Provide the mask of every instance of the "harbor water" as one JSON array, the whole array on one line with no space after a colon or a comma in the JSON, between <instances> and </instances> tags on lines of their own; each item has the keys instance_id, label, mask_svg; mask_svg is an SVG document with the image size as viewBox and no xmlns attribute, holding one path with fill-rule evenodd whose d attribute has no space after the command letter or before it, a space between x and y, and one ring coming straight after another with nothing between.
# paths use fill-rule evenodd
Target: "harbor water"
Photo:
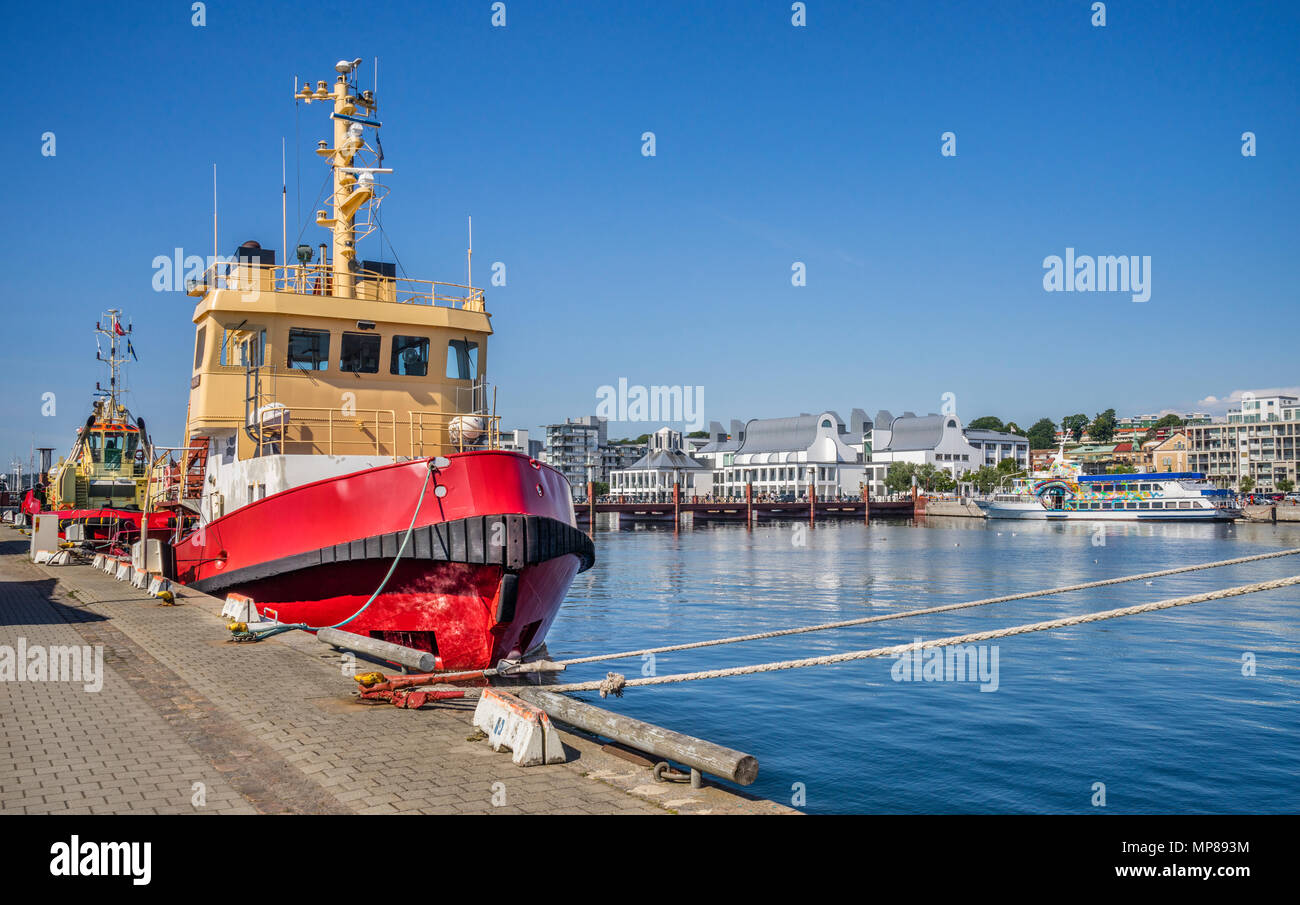
<instances>
[{"instance_id":1,"label":"harbor water","mask_svg":"<svg viewBox=\"0 0 1300 905\"><path fill-rule=\"evenodd\" d=\"M585 696L605 707L756 755L761 775L748 791L815 813L1102 813L1295 812L1300 802L1300 595L1294 587L1011 638L983 645L983 675L915 674L894 657L756 675L629 689L621 700ZM578 577L547 640L554 659L687 642L921 608L1300 547L1300 524L1107 524L1018 523L931 517L917 523L803 522L683 528L597 526L597 566ZM632 678L831 654L1030 623L1300 574L1300 555L837 630L571 667L563 681L598 679L610 668Z\"/></svg>"}]
</instances>

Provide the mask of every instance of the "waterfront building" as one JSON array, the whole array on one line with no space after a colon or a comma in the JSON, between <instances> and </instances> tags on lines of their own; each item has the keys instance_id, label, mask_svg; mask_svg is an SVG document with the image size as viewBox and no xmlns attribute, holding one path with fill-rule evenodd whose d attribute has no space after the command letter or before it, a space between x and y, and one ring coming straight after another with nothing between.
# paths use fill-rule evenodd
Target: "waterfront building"
<instances>
[{"instance_id":1,"label":"waterfront building","mask_svg":"<svg viewBox=\"0 0 1300 905\"><path fill-rule=\"evenodd\" d=\"M648 449L646 445L633 442L611 442L600 447L600 476L596 479L610 482L611 476L616 470L625 469L631 466L643 457Z\"/></svg>"},{"instance_id":2,"label":"waterfront building","mask_svg":"<svg viewBox=\"0 0 1300 905\"><path fill-rule=\"evenodd\" d=\"M1058 455L1059 451L1059 447L1042 449L1032 449L1030 452L1030 471L1035 472L1046 471L1050 466L1052 459Z\"/></svg>"},{"instance_id":3,"label":"waterfront building","mask_svg":"<svg viewBox=\"0 0 1300 905\"><path fill-rule=\"evenodd\" d=\"M648 446L643 456L633 463L609 472L610 495L640 501L668 501L672 499L674 485L680 485L681 500L687 500L696 495L705 496L711 492L712 476L709 467L686 454L681 433L666 426L650 435Z\"/></svg>"},{"instance_id":4,"label":"waterfront building","mask_svg":"<svg viewBox=\"0 0 1300 905\"><path fill-rule=\"evenodd\" d=\"M692 437L688 436L683 438L685 452L693 457L712 441L712 436L696 437Z\"/></svg>"},{"instance_id":5,"label":"waterfront building","mask_svg":"<svg viewBox=\"0 0 1300 905\"><path fill-rule=\"evenodd\" d=\"M996 466L1004 459L1014 459L1018 470L1026 470L1031 462L1028 438L1012 433L978 429L964 429L956 414L918 416L910 411L896 417L882 410L877 415L868 439L871 463L907 462L919 465L929 464L948 472L958 479L968 471L974 471L985 465Z\"/></svg>"},{"instance_id":6,"label":"waterfront building","mask_svg":"<svg viewBox=\"0 0 1300 905\"><path fill-rule=\"evenodd\" d=\"M1139 440L1125 440L1115 444L1112 455L1114 464L1131 466L1139 472L1144 472L1150 470L1151 458L1151 450L1163 441L1159 439L1154 439L1144 443Z\"/></svg>"},{"instance_id":7,"label":"waterfront building","mask_svg":"<svg viewBox=\"0 0 1300 905\"><path fill-rule=\"evenodd\" d=\"M1267 396L1243 398L1240 407L1228 410L1226 420L1230 424L1259 423L1286 420L1284 416L1288 409L1294 410L1300 402L1296 396L1284 395Z\"/></svg>"},{"instance_id":8,"label":"waterfront building","mask_svg":"<svg viewBox=\"0 0 1300 905\"><path fill-rule=\"evenodd\" d=\"M732 418L729 430L723 428L720 422L714 421L710 422L708 433L705 443L694 450L691 456L709 467L715 475L726 465L731 464L727 455L736 453L744 439L744 422Z\"/></svg>"},{"instance_id":9,"label":"waterfront building","mask_svg":"<svg viewBox=\"0 0 1300 905\"><path fill-rule=\"evenodd\" d=\"M742 426L733 420L731 432L724 439L716 421L711 425L709 442L696 453L710 467L712 491L716 497L743 499L746 484L752 484L755 496L779 499L803 499L813 487L819 500L858 495L867 476L863 461L862 447L868 423L863 412L854 409L854 421L848 424L833 411L770 419L751 419Z\"/></svg>"},{"instance_id":10,"label":"waterfront building","mask_svg":"<svg viewBox=\"0 0 1300 905\"><path fill-rule=\"evenodd\" d=\"M1084 474L1104 474L1110 466L1117 464L1116 455L1116 447L1120 444L1112 443L1085 443L1071 448L1067 448L1068 455L1082 464Z\"/></svg>"},{"instance_id":11,"label":"waterfront building","mask_svg":"<svg viewBox=\"0 0 1300 905\"><path fill-rule=\"evenodd\" d=\"M564 423L545 425L544 462L562 473L568 481L575 497L585 497L587 481L600 481L601 447L606 443L606 420L595 416L584 416L576 419L566 419Z\"/></svg>"},{"instance_id":12,"label":"waterfront building","mask_svg":"<svg viewBox=\"0 0 1300 905\"><path fill-rule=\"evenodd\" d=\"M563 423L544 426L545 440L540 460L562 472L568 481L575 498L585 498L587 481L608 483L613 471L629 467L645 454L646 448L643 444L624 442L609 443L607 435L607 419L593 415L567 419Z\"/></svg>"},{"instance_id":13,"label":"waterfront building","mask_svg":"<svg viewBox=\"0 0 1300 905\"><path fill-rule=\"evenodd\" d=\"M1277 492L1277 481L1285 479L1295 484L1300 463L1300 400L1292 396L1276 396L1244 401L1241 409L1229 411L1226 422L1186 426L1184 430L1189 442L1189 470L1206 474L1217 486L1239 490L1241 478L1252 478L1256 492Z\"/></svg>"},{"instance_id":14,"label":"waterfront building","mask_svg":"<svg viewBox=\"0 0 1300 905\"><path fill-rule=\"evenodd\" d=\"M1168 438L1153 445L1150 453L1151 457L1149 470L1153 472L1191 472L1196 470L1189 466L1190 445L1187 434L1181 430Z\"/></svg>"}]
</instances>

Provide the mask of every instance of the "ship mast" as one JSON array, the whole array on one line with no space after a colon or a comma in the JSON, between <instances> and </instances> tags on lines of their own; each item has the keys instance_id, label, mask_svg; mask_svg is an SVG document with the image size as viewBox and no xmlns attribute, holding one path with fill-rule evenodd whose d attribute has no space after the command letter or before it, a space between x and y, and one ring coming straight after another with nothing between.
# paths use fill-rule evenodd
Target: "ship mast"
<instances>
[{"instance_id":1,"label":"ship mast","mask_svg":"<svg viewBox=\"0 0 1300 905\"><path fill-rule=\"evenodd\" d=\"M96 334L108 337L109 343L109 353L107 358L103 357L102 349L97 350L97 358L109 365L109 389L98 388L107 397L100 400L101 416L106 420L114 419L119 409L119 394L125 391L120 381L121 365L127 361L125 355L119 355L120 340L131 332L131 328L123 329L120 324L121 310L111 308L105 315L107 327L100 323L96 323Z\"/></svg>"},{"instance_id":2,"label":"ship mast","mask_svg":"<svg viewBox=\"0 0 1300 905\"><path fill-rule=\"evenodd\" d=\"M339 74L330 90L325 81L318 81L314 92L306 81L294 97L309 104L314 100L333 100L333 148L323 140L318 143L317 154L329 160L333 171L332 211L317 211L316 223L332 230L332 269L335 296L353 298L359 266L356 262L356 216L358 209L374 197L374 174L392 172L384 168L355 166L354 159L366 144L363 137L365 128L379 129L380 124L374 117L377 107L373 91L358 91L356 83L357 70L362 61L358 58L352 61L341 60L334 67ZM359 107L367 115L358 114Z\"/></svg>"}]
</instances>

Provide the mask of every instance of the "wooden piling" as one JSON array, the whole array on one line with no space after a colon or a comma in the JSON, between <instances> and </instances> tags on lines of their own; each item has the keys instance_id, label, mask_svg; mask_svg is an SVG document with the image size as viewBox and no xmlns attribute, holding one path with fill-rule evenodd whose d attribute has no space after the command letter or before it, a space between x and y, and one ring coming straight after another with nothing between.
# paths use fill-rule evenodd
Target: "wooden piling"
<instances>
[{"instance_id":1,"label":"wooden piling","mask_svg":"<svg viewBox=\"0 0 1300 905\"><path fill-rule=\"evenodd\" d=\"M518 696L540 708L553 718L599 736L605 737L656 756L678 762L694 769L744 785L750 785L757 777L759 763L753 756L603 709L568 696L532 687L524 687L516 692Z\"/></svg>"},{"instance_id":2,"label":"wooden piling","mask_svg":"<svg viewBox=\"0 0 1300 905\"><path fill-rule=\"evenodd\" d=\"M589 535L594 538L596 510L594 494L594 482L588 480L587 485L587 495L589 511Z\"/></svg>"},{"instance_id":3,"label":"wooden piling","mask_svg":"<svg viewBox=\"0 0 1300 905\"><path fill-rule=\"evenodd\" d=\"M753 523L752 484L748 481L745 488L746 508L746 521L747 529L752 529Z\"/></svg>"},{"instance_id":4,"label":"wooden piling","mask_svg":"<svg viewBox=\"0 0 1300 905\"><path fill-rule=\"evenodd\" d=\"M810 528L815 528L816 487L816 472L815 467L812 473L813 476L809 484L809 522Z\"/></svg>"},{"instance_id":5,"label":"wooden piling","mask_svg":"<svg viewBox=\"0 0 1300 905\"><path fill-rule=\"evenodd\" d=\"M330 627L318 629L316 637L318 641L339 649L355 651L372 657L401 665L421 673L431 673L437 666L435 655L429 652L415 649Z\"/></svg>"},{"instance_id":6,"label":"wooden piling","mask_svg":"<svg viewBox=\"0 0 1300 905\"><path fill-rule=\"evenodd\" d=\"M674 526L675 530L680 527L680 482L674 482L673 487L673 504Z\"/></svg>"}]
</instances>

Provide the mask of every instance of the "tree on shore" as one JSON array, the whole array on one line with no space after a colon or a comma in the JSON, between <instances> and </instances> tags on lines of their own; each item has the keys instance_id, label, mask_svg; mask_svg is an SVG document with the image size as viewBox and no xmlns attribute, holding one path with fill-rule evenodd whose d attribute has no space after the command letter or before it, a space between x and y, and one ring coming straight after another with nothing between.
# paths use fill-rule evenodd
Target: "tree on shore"
<instances>
[{"instance_id":1,"label":"tree on shore","mask_svg":"<svg viewBox=\"0 0 1300 905\"><path fill-rule=\"evenodd\" d=\"M1092 422L1088 429L1090 437L1095 443L1109 443L1114 438L1117 422L1115 409L1111 408L1099 413Z\"/></svg>"},{"instance_id":2,"label":"tree on shore","mask_svg":"<svg viewBox=\"0 0 1300 905\"><path fill-rule=\"evenodd\" d=\"M955 489L956 483L951 474L931 463L920 464L905 462L892 462L886 474L885 483L887 489L892 493L905 493L912 487L912 478L916 476L918 488L926 492L947 492Z\"/></svg>"},{"instance_id":3,"label":"tree on shore","mask_svg":"<svg viewBox=\"0 0 1300 905\"><path fill-rule=\"evenodd\" d=\"M1171 413L1162 417L1145 432L1141 442L1145 443L1157 437L1158 432L1162 429L1181 427L1186 424L1186 420L1175 414Z\"/></svg>"},{"instance_id":4,"label":"tree on shore","mask_svg":"<svg viewBox=\"0 0 1300 905\"><path fill-rule=\"evenodd\" d=\"M1048 449L1056 446L1056 425L1048 418L1041 418L1030 428L1026 435L1031 449Z\"/></svg>"},{"instance_id":5,"label":"tree on shore","mask_svg":"<svg viewBox=\"0 0 1300 905\"><path fill-rule=\"evenodd\" d=\"M1089 420L1085 413L1077 413L1079 414L1067 415L1062 420L1062 427L1072 438L1076 443L1081 441L1083 432L1089 424Z\"/></svg>"},{"instance_id":6,"label":"tree on shore","mask_svg":"<svg viewBox=\"0 0 1300 905\"><path fill-rule=\"evenodd\" d=\"M1239 491L1244 494L1249 493L1255 488L1255 482L1252 476L1243 476L1239 482Z\"/></svg>"},{"instance_id":7,"label":"tree on shore","mask_svg":"<svg viewBox=\"0 0 1300 905\"><path fill-rule=\"evenodd\" d=\"M900 493L911 486L911 479L916 467L914 463L896 461L891 463L886 473L885 482L886 489L892 493Z\"/></svg>"},{"instance_id":8,"label":"tree on shore","mask_svg":"<svg viewBox=\"0 0 1300 905\"><path fill-rule=\"evenodd\" d=\"M955 488L955 482L950 473L941 469L930 463L926 463L918 467L915 472L920 488L925 491L948 492Z\"/></svg>"},{"instance_id":9,"label":"tree on shore","mask_svg":"<svg viewBox=\"0 0 1300 905\"><path fill-rule=\"evenodd\" d=\"M1000 419L994 416L981 416L968 423L966 427L970 429L999 431L1000 432L1007 429Z\"/></svg>"},{"instance_id":10,"label":"tree on shore","mask_svg":"<svg viewBox=\"0 0 1300 905\"><path fill-rule=\"evenodd\" d=\"M966 472L963 476L962 481L973 484L981 493L989 493L994 490L1005 475L992 466L984 465L977 470Z\"/></svg>"}]
</instances>

